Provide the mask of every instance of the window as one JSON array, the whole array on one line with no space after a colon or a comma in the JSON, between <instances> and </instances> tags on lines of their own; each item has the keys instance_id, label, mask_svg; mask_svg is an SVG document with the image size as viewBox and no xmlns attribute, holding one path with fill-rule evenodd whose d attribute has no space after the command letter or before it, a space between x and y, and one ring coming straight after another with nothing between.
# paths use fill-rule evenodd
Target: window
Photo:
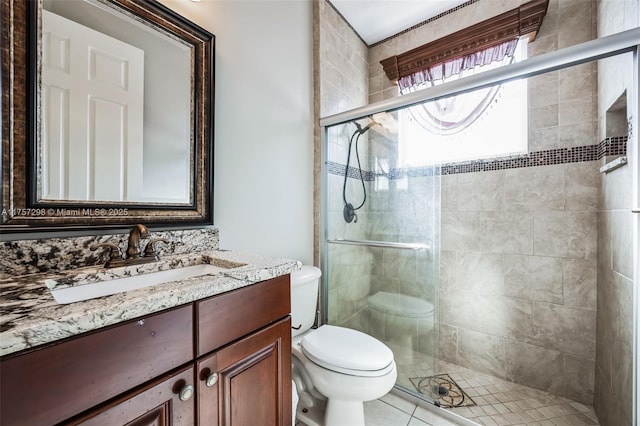
<instances>
[{"instance_id":1,"label":"window","mask_svg":"<svg viewBox=\"0 0 640 426\"><path fill-rule=\"evenodd\" d=\"M493 158L527 152L527 92L526 79L484 89L414 107L398 116L398 125L400 144L399 167L446 163ZM400 86L401 93L444 83L526 58L527 42L533 41L541 26L549 4L549 0L531 0L515 8L426 44L380 61L388 79Z\"/></svg>"},{"instance_id":2,"label":"window","mask_svg":"<svg viewBox=\"0 0 640 426\"><path fill-rule=\"evenodd\" d=\"M399 141L398 166L409 167L491 158L525 153L527 149L527 80L519 80L420 105L401 111L398 117ZM400 83L400 93L406 93L441 84L473 74L506 65L526 58L526 38L518 41L513 53L500 60L472 67L447 76L438 75L439 79L430 81L426 79L418 84Z\"/></svg>"}]
</instances>

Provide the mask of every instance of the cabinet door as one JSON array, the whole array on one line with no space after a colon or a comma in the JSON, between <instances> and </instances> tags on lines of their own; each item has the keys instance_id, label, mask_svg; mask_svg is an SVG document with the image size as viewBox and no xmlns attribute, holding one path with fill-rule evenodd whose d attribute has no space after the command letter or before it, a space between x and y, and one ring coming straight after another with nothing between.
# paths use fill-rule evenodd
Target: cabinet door
<instances>
[{"instance_id":1,"label":"cabinet door","mask_svg":"<svg viewBox=\"0 0 640 426\"><path fill-rule=\"evenodd\" d=\"M157 380L137 390L127 394L113 402L72 421L68 424L87 426L168 426L172 425L193 426L195 415L195 402L194 371L193 366Z\"/></svg>"},{"instance_id":2,"label":"cabinet door","mask_svg":"<svg viewBox=\"0 0 640 426\"><path fill-rule=\"evenodd\" d=\"M204 357L197 362L198 386L198 424L210 426L253 426L257 425L282 426L291 426L291 317L287 317L234 343L208 356Z\"/></svg>"}]
</instances>

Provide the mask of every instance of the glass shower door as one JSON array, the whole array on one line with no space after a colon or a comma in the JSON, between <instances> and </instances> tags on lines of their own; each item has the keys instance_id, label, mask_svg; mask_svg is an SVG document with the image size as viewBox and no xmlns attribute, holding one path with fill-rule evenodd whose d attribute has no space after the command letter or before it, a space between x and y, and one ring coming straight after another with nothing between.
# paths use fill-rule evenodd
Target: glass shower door
<instances>
[{"instance_id":1,"label":"glass shower door","mask_svg":"<svg viewBox=\"0 0 640 426\"><path fill-rule=\"evenodd\" d=\"M434 396L434 377L437 373L437 319L436 292L438 275L440 187L439 167L435 166L413 168L403 167L402 151L397 135L397 113L388 113L326 128L325 184L326 192L325 230L326 242L324 255L326 316L328 323L356 329L378 338L392 349L398 369L397 386L427 400Z\"/></svg>"}]
</instances>

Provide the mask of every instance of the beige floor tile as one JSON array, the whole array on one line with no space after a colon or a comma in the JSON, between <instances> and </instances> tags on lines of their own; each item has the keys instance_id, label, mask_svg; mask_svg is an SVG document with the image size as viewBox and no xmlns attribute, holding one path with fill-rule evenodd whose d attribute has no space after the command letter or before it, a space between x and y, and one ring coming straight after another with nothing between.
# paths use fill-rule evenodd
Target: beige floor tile
<instances>
[{"instance_id":1,"label":"beige floor tile","mask_svg":"<svg viewBox=\"0 0 640 426\"><path fill-rule=\"evenodd\" d=\"M508 408L510 412L515 413L517 413L523 411L519 405L515 402L511 401L510 402L506 402L505 401L504 406Z\"/></svg>"},{"instance_id":2,"label":"beige floor tile","mask_svg":"<svg viewBox=\"0 0 640 426\"><path fill-rule=\"evenodd\" d=\"M413 417L417 418L431 425L436 426L458 426L452 422L447 419L438 416L438 415L431 411L421 407L417 407Z\"/></svg>"},{"instance_id":3,"label":"beige floor tile","mask_svg":"<svg viewBox=\"0 0 640 426\"><path fill-rule=\"evenodd\" d=\"M407 426L433 426L429 424L418 419L414 417L413 416Z\"/></svg>"},{"instance_id":4,"label":"beige floor tile","mask_svg":"<svg viewBox=\"0 0 640 426\"><path fill-rule=\"evenodd\" d=\"M550 419L552 423L556 426L571 426L571 425L568 421L561 417L557 417L557 418Z\"/></svg>"},{"instance_id":5,"label":"beige floor tile","mask_svg":"<svg viewBox=\"0 0 640 426\"><path fill-rule=\"evenodd\" d=\"M585 423L581 418L577 417L577 415L568 415L570 416L565 416L564 419L568 421L570 425L575 426L585 426L589 423Z\"/></svg>"},{"instance_id":6,"label":"beige floor tile","mask_svg":"<svg viewBox=\"0 0 640 426\"><path fill-rule=\"evenodd\" d=\"M416 405L394 394L389 393L381 398L382 401L396 408L397 408L406 413L411 414L415 411Z\"/></svg>"},{"instance_id":7,"label":"beige floor tile","mask_svg":"<svg viewBox=\"0 0 640 426\"><path fill-rule=\"evenodd\" d=\"M509 426L510 424L510 422L501 415L496 415L498 416L493 416L492 419L500 426Z\"/></svg>"},{"instance_id":8,"label":"beige floor tile","mask_svg":"<svg viewBox=\"0 0 640 426\"><path fill-rule=\"evenodd\" d=\"M510 411L504 404L500 403L496 404L493 405L493 406L499 414L509 413Z\"/></svg>"},{"instance_id":9,"label":"beige floor tile","mask_svg":"<svg viewBox=\"0 0 640 426\"><path fill-rule=\"evenodd\" d=\"M488 405L488 403L484 397L485 396L477 396L473 398L473 399L476 404L480 406L487 405Z\"/></svg>"},{"instance_id":10,"label":"beige floor tile","mask_svg":"<svg viewBox=\"0 0 640 426\"><path fill-rule=\"evenodd\" d=\"M499 414L497 410L491 405L486 405L481 407L487 416L490 416Z\"/></svg>"},{"instance_id":11,"label":"beige floor tile","mask_svg":"<svg viewBox=\"0 0 640 426\"><path fill-rule=\"evenodd\" d=\"M449 411L466 418L475 417L471 411L468 407L457 407L455 408L449 409Z\"/></svg>"},{"instance_id":12,"label":"beige floor tile","mask_svg":"<svg viewBox=\"0 0 640 426\"><path fill-rule=\"evenodd\" d=\"M486 402L490 404L494 404L499 403L499 402L495 396L496 395L490 394L483 396Z\"/></svg>"},{"instance_id":13,"label":"beige floor tile","mask_svg":"<svg viewBox=\"0 0 640 426\"><path fill-rule=\"evenodd\" d=\"M484 426L496 426L498 425L492 417L488 416L484 416L476 419L474 420Z\"/></svg>"},{"instance_id":14,"label":"beige floor tile","mask_svg":"<svg viewBox=\"0 0 640 426\"><path fill-rule=\"evenodd\" d=\"M558 416L562 416L572 414L578 412L576 408L575 408L569 404L559 404L550 406L551 411L554 413Z\"/></svg>"},{"instance_id":15,"label":"beige floor tile","mask_svg":"<svg viewBox=\"0 0 640 426\"><path fill-rule=\"evenodd\" d=\"M569 426L598 425L593 408L549 393L541 390L531 388L514 383L483 373L476 372L467 368L443 361L438 361L438 374L447 374L472 398L476 405L449 409L448 410L482 424L511 426L522 424L529 426ZM429 420L414 414L414 418L429 424ZM407 377L419 377L416 373Z\"/></svg>"},{"instance_id":16,"label":"beige floor tile","mask_svg":"<svg viewBox=\"0 0 640 426\"><path fill-rule=\"evenodd\" d=\"M578 417L581 420L587 425L598 425L597 415L596 417L595 414L591 414L587 412L588 413L579 413L574 416Z\"/></svg>"},{"instance_id":17,"label":"beige floor tile","mask_svg":"<svg viewBox=\"0 0 640 426\"><path fill-rule=\"evenodd\" d=\"M367 426L406 426L411 419L411 415L404 412L386 403L379 400L368 402L365 403L365 421Z\"/></svg>"},{"instance_id":18,"label":"beige floor tile","mask_svg":"<svg viewBox=\"0 0 640 426\"><path fill-rule=\"evenodd\" d=\"M528 397L528 398L525 399L531 408L539 408L545 405L542 403L537 399Z\"/></svg>"},{"instance_id":19,"label":"beige floor tile","mask_svg":"<svg viewBox=\"0 0 640 426\"><path fill-rule=\"evenodd\" d=\"M537 421L539 421L547 419L548 417L537 409L530 409L532 410L528 410L527 412L531 417Z\"/></svg>"},{"instance_id":20,"label":"beige floor tile","mask_svg":"<svg viewBox=\"0 0 640 426\"><path fill-rule=\"evenodd\" d=\"M483 416L486 414L484 410L481 407L477 406L472 406L468 409L472 412L472 416L475 417Z\"/></svg>"},{"instance_id":21,"label":"beige floor tile","mask_svg":"<svg viewBox=\"0 0 640 426\"><path fill-rule=\"evenodd\" d=\"M573 407L579 412L586 412L590 410L590 407L588 407L578 402L570 402L569 404Z\"/></svg>"}]
</instances>

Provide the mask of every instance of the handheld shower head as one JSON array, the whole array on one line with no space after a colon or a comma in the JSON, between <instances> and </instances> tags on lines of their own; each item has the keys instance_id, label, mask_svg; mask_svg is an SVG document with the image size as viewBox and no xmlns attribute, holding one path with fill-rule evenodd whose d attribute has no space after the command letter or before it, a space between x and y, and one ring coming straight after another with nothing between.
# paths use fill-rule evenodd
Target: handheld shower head
<instances>
[{"instance_id":1,"label":"handheld shower head","mask_svg":"<svg viewBox=\"0 0 640 426\"><path fill-rule=\"evenodd\" d=\"M361 135L365 134L369 130L376 125L382 125L369 117L371 121L364 127L356 121L353 122L357 129L352 135L349 142L347 161L344 177L343 186L343 198L344 204L343 215L346 223L357 222L357 216L355 212L365 204L367 195L358 151L358 141ZM346 190L349 166L350 164L352 144L355 144L355 148L358 167L359 177L362 184L363 200L359 206L355 207L347 200Z\"/></svg>"}]
</instances>

